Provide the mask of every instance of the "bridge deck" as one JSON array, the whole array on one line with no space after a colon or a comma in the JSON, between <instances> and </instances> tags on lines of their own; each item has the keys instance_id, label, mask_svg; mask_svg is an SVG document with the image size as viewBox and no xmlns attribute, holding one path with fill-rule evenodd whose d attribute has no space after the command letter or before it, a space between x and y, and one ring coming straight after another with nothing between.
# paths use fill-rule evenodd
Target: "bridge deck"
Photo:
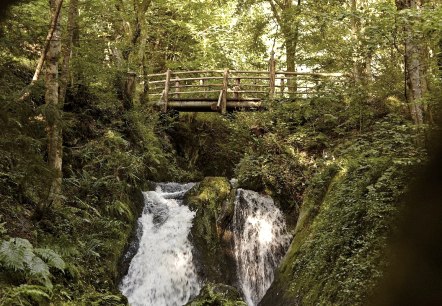
<instances>
[{"instance_id":1,"label":"bridge deck","mask_svg":"<svg viewBox=\"0 0 442 306\"><path fill-rule=\"evenodd\" d=\"M215 111L225 113L231 110L256 110L265 108L266 101L279 97L283 98L294 97L307 97L321 92L324 88L325 80L339 81L344 74L338 73L314 73L298 72L276 71L274 64L270 64L269 71L243 71L226 69L222 70L182 71L173 72L169 69L166 73L149 74L149 99L154 102L164 111L171 109L181 111L196 111L211 112Z\"/></svg>"}]
</instances>

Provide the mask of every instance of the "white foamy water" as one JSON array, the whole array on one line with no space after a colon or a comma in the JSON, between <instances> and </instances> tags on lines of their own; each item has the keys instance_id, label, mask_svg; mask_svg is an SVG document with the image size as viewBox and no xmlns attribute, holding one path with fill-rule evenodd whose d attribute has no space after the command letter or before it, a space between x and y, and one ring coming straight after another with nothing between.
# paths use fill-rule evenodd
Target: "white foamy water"
<instances>
[{"instance_id":1,"label":"white foamy water","mask_svg":"<svg viewBox=\"0 0 442 306\"><path fill-rule=\"evenodd\" d=\"M194 184L158 183L156 190L144 193L145 203L144 211L138 222L140 227L142 228L138 251L132 260L127 274L124 278L120 287L121 291L128 299L131 306L180 306L186 304L190 298L195 296L199 293L200 287L192 258L192 247L188 239L188 235L190 231L195 213L190 211L187 206L181 205L183 194L191 188Z\"/></svg>"},{"instance_id":2,"label":"white foamy water","mask_svg":"<svg viewBox=\"0 0 442 306\"><path fill-rule=\"evenodd\" d=\"M240 284L248 306L254 306L258 304L273 281L274 277L274 271L285 254L290 242L290 236L287 232L284 217L271 198L252 191L238 189L235 202L235 207L233 223L234 231L235 253L237 264L237 271Z\"/></svg>"}]
</instances>

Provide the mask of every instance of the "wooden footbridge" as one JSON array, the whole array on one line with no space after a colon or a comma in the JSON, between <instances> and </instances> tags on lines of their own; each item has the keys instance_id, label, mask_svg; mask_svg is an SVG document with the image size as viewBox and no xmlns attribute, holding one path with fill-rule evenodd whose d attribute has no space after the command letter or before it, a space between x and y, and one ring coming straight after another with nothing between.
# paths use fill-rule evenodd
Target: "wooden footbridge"
<instances>
[{"instance_id":1,"label":"wooden footbridge","mask_svg":"<svg viewBox=\"0 0 442 306\"><path fill-rule=\"evenodd\" d=\"M256 110L265 108L265 102L277 98L299 97L303 98L319 94L326 89L324 84L331 81L336 82L342 81L343 73L322 73L275 71L275 60L270 60L269 69L266 71L218 70L182 71L174 71L168 70L164 73L148 75L149 83L149 100L153 102L164 111L173 110L184 112L219 112L223 113L234 110Z\"/></svg>"}]
</instances>

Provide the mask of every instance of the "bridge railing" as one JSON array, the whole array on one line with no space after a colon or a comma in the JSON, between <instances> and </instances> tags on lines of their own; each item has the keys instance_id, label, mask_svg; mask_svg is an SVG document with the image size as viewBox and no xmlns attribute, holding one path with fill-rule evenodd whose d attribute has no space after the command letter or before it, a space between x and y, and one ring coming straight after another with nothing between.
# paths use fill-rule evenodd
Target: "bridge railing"
<instances>
[{"instance_id":1,"label":"bridge railing","mask_svg":"<svg viewBox=\"0 0 442 306\"><path fill-rule=\"evenodd\" d=\"M306 97L312 94L316 94L320 91L325 79L330 78L340 79L343 75L338 73L314 73L278 71L271 68L267 71L228 70L230 69L218 70L174 71L168 70L164 73L154 74L149 74L149 100L158 102L165 112L168 108L189 109L207 109L224 113L230 108L245 108L260 107L262 101L279 97Z\"/></svg>"}]
</instances>

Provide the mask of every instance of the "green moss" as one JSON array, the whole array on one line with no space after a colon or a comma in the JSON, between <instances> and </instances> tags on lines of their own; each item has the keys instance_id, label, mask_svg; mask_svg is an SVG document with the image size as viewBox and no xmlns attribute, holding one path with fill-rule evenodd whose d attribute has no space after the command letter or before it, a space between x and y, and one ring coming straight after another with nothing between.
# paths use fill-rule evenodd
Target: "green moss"
<instances>
[{"instance_id":1,"label":"green moss","mask_svg":"<svg viewBox=\"0 0 442 306\"><path fill-rule=\"evenodd\" d=\"M224 284L217 284L209 283L203 287L200 293L193 301L189 302L186 306L246 306L247 304L243 301L239 292L234 287L228 286Z\"/></svg>"},{"instance_id":2,"label":"green moss","mask_svg":"<svg viewBox=\"0 0 442 306\"><path fill-rule=\"evenodd\" d=\"M198 268L200 276L205 280L220 283L232 284L236 275L235 270L235 264L232 251L233 247L233 237L229 226L233 216L234 193L229 182L226 178L218 177L207 177L200 183L187 193L184 201L190 208L196 212L191 233L191 239L194 246L194 252L199 264Z\"/></svg>"},{"instance_id":3,"label":"green moss","mask_svg":"<svg viewBox=\"0 0 442 306\"><path fill-rule=\"evenodd\" d=\"M379 279L386 264L384 254L388 237L398 210L398 203L407 183L408 167L395 163L394 159L382 157L350 161L341 165L340 171L336 173L335 167L320 174L317 180L331 183L321 193L306 195L305 212L301 211L301 215L292 244L277 273L275 282L264 299L262 305L273 305L276 299L283 305L361 305L368 297Z\"/></svg>"}]
</instances>

